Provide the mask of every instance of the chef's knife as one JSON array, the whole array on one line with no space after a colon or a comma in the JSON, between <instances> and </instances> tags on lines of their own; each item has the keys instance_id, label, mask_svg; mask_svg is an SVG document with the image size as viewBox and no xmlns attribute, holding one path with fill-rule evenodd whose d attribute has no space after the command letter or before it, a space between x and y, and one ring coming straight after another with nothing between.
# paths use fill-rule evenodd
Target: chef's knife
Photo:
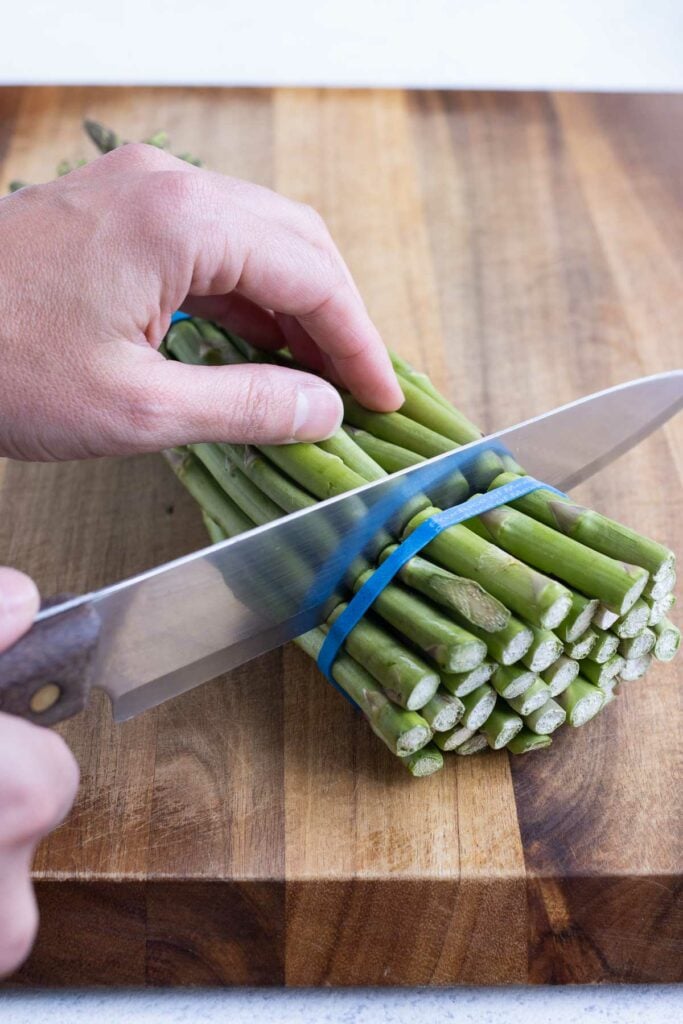
<instances>
[{"instance_id":1,"label":"chef's knife","mask_svg":"<svg viewBox=\"0 0 683 1024\"><path fill-rule=\"evenodd\" d=\"M293 638L323 622L351 560L366 549L380 529L389 529L407 500L425 491L436 505L448 503L448 478L457 470L470 475L484 451L510 454L528 473L565 491L581 482L639 442L683 407L683 369L645 378L604 390L358 489L95 592L73 598L54 599L42 608L31 630L0 658L0 709L48 725L74 715L86 705L91 686L102 688L111 698L115 720L122 721L182 693Z\"/></svg>"}]
</instances>

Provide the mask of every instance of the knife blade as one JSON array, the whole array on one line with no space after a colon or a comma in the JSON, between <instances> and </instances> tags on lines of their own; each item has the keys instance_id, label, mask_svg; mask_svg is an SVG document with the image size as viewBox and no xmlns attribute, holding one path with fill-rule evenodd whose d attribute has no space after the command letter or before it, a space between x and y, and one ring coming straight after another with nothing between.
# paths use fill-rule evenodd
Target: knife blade
<instances>
[{"instance_id":1,"label":"knife blade","mask_svg":"<svg viewBox=\"0 0 683 1024\"><path fill-rule=\"evenodd\" d=\"M405 502L425 491L436 505L448 505L447 480L456 469L471 477L478 460L486 450L509 454L532 475L567 491L627 451L683 407L683 369L647 377L603 390L342 495L98 591L58 603L41 611L23 642L30 643L33 630L54 628L67 613L95 612L99 619L99 636L90 663L90 682L110 695L115 721L123 721L288 641L324 621L351 559L367 550L379 529L391 529ZM4 656L0 655L0 688L2 692Z\"/></svg>"}]
</instances>

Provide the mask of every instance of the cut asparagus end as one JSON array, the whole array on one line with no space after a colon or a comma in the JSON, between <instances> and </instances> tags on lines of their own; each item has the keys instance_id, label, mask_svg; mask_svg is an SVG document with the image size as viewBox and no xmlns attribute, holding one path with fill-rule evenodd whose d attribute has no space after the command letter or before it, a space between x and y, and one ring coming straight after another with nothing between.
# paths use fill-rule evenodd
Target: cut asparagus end
<instances>
[{"instance_id":1,"label":"cut asparagus end","mask_svg":"<svg viewBox=\"0 0 683 1024\"><path fill-rule=\"evenodd\" d=\"M431 700L438 689L440 679L439 674L429 674L421 679L415 686L407 698L405 704L407 709L413 711L418 711L423 707ZM388 695L394 699L392 695L394 691L387 690Z\"/></svg>"},{"instance_id":2,"label":"cut asparagus end","mask_svg":"<svg viewBox=\"0 0 683 1024\"><path fill-rule=\"evenodd\" d=\"M417 725L403 733L397 738L395 751L398 756L406 756L411 754L425 746L431 738L431 730L426 726ZM381 738L385 738L382 733L377 733Z\"/></svg>"},{"instance_id":3,"label":"cut asparagus end","mask_svg":"<svg viewBox=\"0 0 683 1024\"><path fill-rule=\"evenodd\" d=\"M475 735L475 730L470 729L460 724L448 732L435 734L433 739L438 748L446 752L453 751L464 742Z\"/></svg>"},{"instance_id":4,"label":"cut asparagus end","mask_svg":"<svg viewBox=\"0 0 683 1024\"><path fill-rule=\"evenodd\" d=\"M588 598L573 590L571 608L569 614L557 628L558 637L565 643L573 643L589 628L599 607L599 601L594 598Z\"/></svg>"},{"instance_id":5,"label":"cut asparagus end","mask_svg":"<svg viewBox=\"0 0 683 1024\"><path fill-rule=\"evenodd\" d=\"M549 735L566 722L567 715L565 710L558 702L550 697L544 704L529 715L525 717L524 721L526 726L531 732L541 735Z\"/></svg>"},{"instance_id":6,"label":"cut asparagus end","mask_svg":"<svg viewBox=\"0 0 683 1024\"><path fill-rule=\"evenodd\" d=\"M622 681L635 681L641 678L647 673L652 661L652 656L648 654L637 658L625 660L620 670L619 675Z\"/></svg>"},{"instance_id":7,"label":"cut asparagus end","mask_svg":"<svg viewBox=\"0 0 683 1024\"><path fill-rule=\"evenodd\" d=\"M600 686L605 682L615 677L620 674L623 668L625 660L621 655L615 654L606 662L602 664L598 664L586 658L581 665L581 672L587 680L596 686Z\"/></svg>"},{"instance_id":8,"label":"cut asparagus end","mask_svg":"<svg viewBox=\"0 0 683 1024\"><path fill-rule=\"evenodd\" d=\"M403 764L413 777L417 778L421 778L429 776L440 770L443 766L443 757L440 750L433 744L431 743L414 753L401 758Z\"/></svg>"},{"instance_id":9,"label":"cut asparagus end","mask_svg":"<svg viewBox=\"0 0 683 1024\"><path fill-rule=\"evenodd\" d=\"M644 594L652 600L660 600L666 597L674 590L676 582L676 574L672 565L668 570L650 581L644 590Z\"/></svg>"},{"instance_id":10,"label":"cut asparagus end","mask_svg":"<svg viewBox=\"0 0 683 1024\"><path fill-rule=\"evenodd\" d=\"M667 618L665 618L654 626L654 631L656 639L654 647L654 655L656 659L662 662L667 662L673 659L680 646L681 640L681 633L679 628Z\"/></svg>"},{"instance_id":11,"label":"cut asparagus end","mask_svg":"<svg viewBox=\"0 0 683 1024\"><path fill-rule=\"evenodd\" d=\"M594 630L590 628L572 644L567 645L565 652L569 657L578 661L582 661L589 656L597 642L598 638Z\"/></svg>"},{"instance_id":12,"label":"cut asparagus end","mask_svg":"<svg viewBox=\"0 0 683 1024\"><path fill-rule=\"evenodd\" d=\"M559 658L563 651L563 645L560 639L553 633L548 630L539 629L531 626L534 638L531 647L522 657L522 661L532 672L539 673L545 671Z\"/></svg>"},{"instance_id":13,"label":"cut asparagus end","mask_svg":"<svg viewBox=\"0 0 683 1024\"><path fill-rule=\"evenodd\" d=\"M446 689L455 696L462 697L476 689L491 678L496 668L495 662L485 661L471 671L460 673L441 673L441 680Z\"/></svg>"},{"instance_id":14,"label":"cut asparagus end","mask_svg":"<svg viewBox=\"0 0 683 1024\"><path fill-rule=\"evenodd\" d=\"M602 691L587 680L578 676L562 694L558 695L557 700L566 712L568 724L573 727L580 727L596 716L603 706L605 697Z\"/></svg>"},{"instance_id":15,"label":"cut asparagus end","mask_svg":"<svg viewBox=\"0 0 683 1024\"><path fill-rule=\"evenodd\" d=\"M521 718L510 711L503 700L499 699L491 713L481 728L481 732L485 736L490 747L495 750L505 747L523 727L523 722Z\"/></svg>"},{"instance_id":16,"label":"cut asparagus end","mask_svg":"<svg viewBox=\"0 0 683 1024\"><path fill-rule=\"evenodd\" d=\"M513 709L519 714L523 716L527 716L531 714L539 708L543 706L550 697L550 691L548 686L540 679L536 678L532 684L524 693L517 697L508 698L508 702Z\"/></svg>"},{"instance_id":17,"label":"cut asparagus end","mask_svg":"<svg viewBox=\"0 0 683 1024\"><path fill-rule=\"evenodd\" d=\"M533 671L514 665L509 666L498 666L491 678L491 683L499 695L506 699L518 697L530 688L537 678Z\"/></svg>"},{"instance_id":18,"label":"cut asparagus end","mask_svg":"<svg viewBox=\"0 0 683 1024\"><path fill-rule=\"evenodd\" d=\"M555 697L566 689L569 684L579 675L579 662L565 655L561 655L554 664L547 669L542 675L543 680L549 688L551 697Z\"/></svg>"},{"instance_id":19,"label":"cut asparagus end","mask_svg":"<svg viewBox=\"0 0 683 1024\"><path fill-rule=\"evenodd\" d=\"M597 609L593 617L593 623L603 630L608 630L616 623L619 618L618 614L603 604L599 604Z\"/></svg>"},{"instance_id":20,"label":"cut asparagus end","mask_svg":"<svg viewBox=\"0 0 683 1024\"><path fill-rule=\"evenodd\" d=\"M495 690L487 682L462 698L465 709L462 719L462 724L468 728L475 731L481 728L493 710L497 697Z\"/></svg>"},{"instance_id":21,"label":"cut asparagus end","mask_svg":"<svg viewBox=\"0 0 683 1024\"><path fill-rule=\"evenodd\" d=\"M472 737L466 740L456 748L456 753L465 756L474 754L488 748L488 742L485 736L481 733L475 733Z\"/></svg>"},{"instance_id":22,"label":"cut asparagus end","mask_svg":"<svg viewBox=\"0 0 683 1024\"><path fill-rule=\"evenodd\" d=\"M675 596L669 593L667 596L657 601L653 601L647 599L650 609L650 613L648 621L648 626L652 627L660 623L667 615L675 603Z\"/></svg>"},{"instance_id":23,"label":"cut asparagus end","mask_svg":"<svg viewBox=\"0 0 683 1024\"><path fill-rule=\"evenodd\" d=\"M619 638L614 634L600 629L594 625L592 628L597 636L597 641L590 652L589 656L591 660L601 664L607 661L616 653L619 646Z\"/></svg>"},{"instance_id":24,"label":"cut asparagus end","mask_svg":"<svg viewBox=\"0 0 683 1024\"><path fill-rule=\"evenodd\" d=\"M550 735L546 734L536 734L524 727L508 744L508 748L510 752L516 755L526 754L535 750L545 748L551 745L552 741Z\"/></svg>"},{"instance_id":25,"label":"cut asparagus end","mask_svg":"<svg viewBox=\"0 0 683 1024\"><path fill-rule=\"evenodd\" d=\"M618 644L618 650L620 655L627 660L643 656L650 653L656 645L656 635L654 630L647 627L637 636L629 639L621 640Z\"/></svg>"},{"instance_id":26,"label":"cut asparagus end","mask_svg":"<svg viewBox=\"0 0 683 1024\"><path fill-rule=\"evenodd\" d=\"M612 630L620 639L627 639L632 638L639 634L647 626L650 614L650 608L645 600L639 599L632 608L613 625Z\"/></svg>"},{"instance_id":27,"label":"cut asparagus end","mask_svg":"<svg viewBox=\"0 0 683 1024\"><path fill-rule=\"evenodd\" d=\"M461 720L465 710L464 705L460 699L444 691L439 691L420 709L420 713L434 732L448 732Z\"/></svg>"}]
</instances>

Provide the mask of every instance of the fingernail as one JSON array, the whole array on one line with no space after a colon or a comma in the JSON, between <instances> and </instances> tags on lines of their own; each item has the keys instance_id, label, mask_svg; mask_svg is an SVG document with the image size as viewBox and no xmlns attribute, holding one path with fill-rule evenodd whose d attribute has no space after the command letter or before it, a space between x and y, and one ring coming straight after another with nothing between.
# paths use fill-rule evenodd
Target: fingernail
<instances>
[{"instance_id":1,"label":"fingernail","mask_svg":"<svg viewBox=\"0 0 683 1024\"><path fill-rule=\"evenodd\" d=\"M293 431L295 441L312 442L328 438L340 427L343 417L343 405L340 397L334 388L323 382L312 382L298 388Z\"/></svg>"},{"instance_id":2,"label":"fingernail","mask_svg":"<svg viewBox=\"0 0 683 1024\"><path fill-rule=\"evenodd\" d=\"M23 573L9 567L0 567L0 615L4 620L27 617L31 613L37 612L40 600L37 588L32 579Z\"/></svg>"}]
</instances>

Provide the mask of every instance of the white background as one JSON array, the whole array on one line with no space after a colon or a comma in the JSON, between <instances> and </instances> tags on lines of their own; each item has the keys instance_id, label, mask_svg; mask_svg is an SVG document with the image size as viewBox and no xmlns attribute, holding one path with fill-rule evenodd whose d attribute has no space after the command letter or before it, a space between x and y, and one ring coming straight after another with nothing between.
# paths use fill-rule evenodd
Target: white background
<instances>
[{"instance_id":1,"label":"white background","mask_svg":"<svg viewBox=\"0 0 683 1024\"><path fill-rule=\"evenodd\" d=\"M664 90L683 90L683 0L238 0L0 0L0 83L110 83L379 85Z\"/></svg>"}]
</instances>

